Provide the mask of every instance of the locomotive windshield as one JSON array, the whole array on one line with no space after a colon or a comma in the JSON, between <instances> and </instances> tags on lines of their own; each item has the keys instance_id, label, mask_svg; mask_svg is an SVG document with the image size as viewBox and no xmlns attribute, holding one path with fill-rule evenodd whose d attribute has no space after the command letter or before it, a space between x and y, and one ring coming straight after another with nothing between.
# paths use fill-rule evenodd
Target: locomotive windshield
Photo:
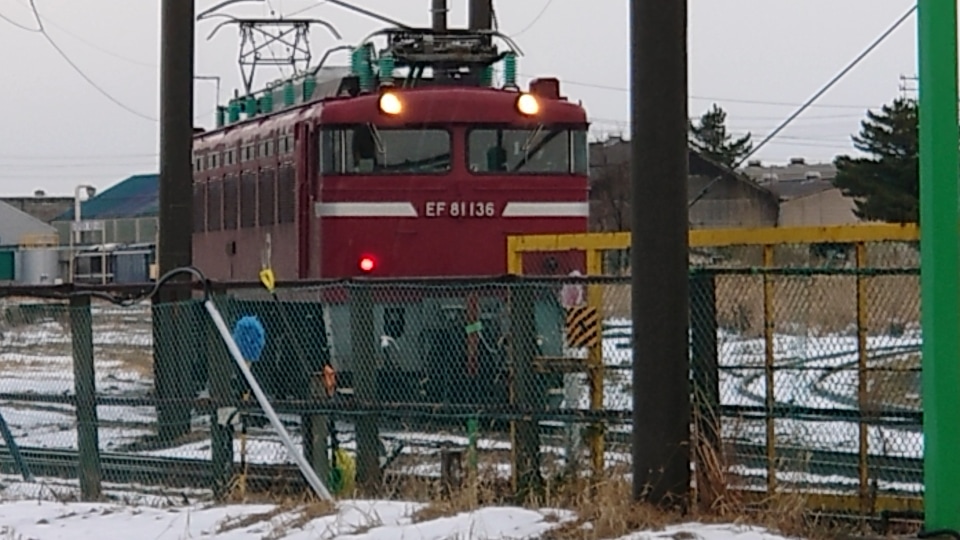
<instances>
[{"instance_id":1,"label":"locomotive windshield","mask_svg":"<svg viewBox=\"0 0 960 540\"><path fill-rule=\"evenodd\" d=\"M451 135L447 130L436 128L413 129L381 128L370 125L361 125L326 130L322 138L322 171L327 174L359 175L382 174L429 174L450 172L451 167Z\"/></svg>"},{"instance_id":2,"label":"locomotive windshield","mask_svg":"<svg viewBox=\"0 0 960 540\"><path fill-rule=\"evenodd\" d=\"M588 174L587 137L585 131L541 126L531 129L497 128L483 128L473 129L468 132L468 157L470 170L475 173L516 174Z\"/></svg>"}]
</instances>

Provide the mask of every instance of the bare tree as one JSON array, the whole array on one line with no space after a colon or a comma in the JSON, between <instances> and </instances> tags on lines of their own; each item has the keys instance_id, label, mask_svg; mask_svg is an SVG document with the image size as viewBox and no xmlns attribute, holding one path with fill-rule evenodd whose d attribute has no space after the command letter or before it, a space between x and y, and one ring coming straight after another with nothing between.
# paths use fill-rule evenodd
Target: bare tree
<instances>
[{"instance_id":1,"label":"bare tree","mask_svg":"<svg viewBox=\"0 0 960 540\"><path fill-rule=\"evenodd\" d=\"M609 149L601 146L594 154L591 182L591 229L596 232L616 232L631 230L630 197L630 161L612 159L611 154L616 155L616 152L605 152ZM615 271L624 270L628 260L627 252L608 253L607 264ZM615 144L622 145L626 143L620 142Z\"/></svg>"}]
</instances>

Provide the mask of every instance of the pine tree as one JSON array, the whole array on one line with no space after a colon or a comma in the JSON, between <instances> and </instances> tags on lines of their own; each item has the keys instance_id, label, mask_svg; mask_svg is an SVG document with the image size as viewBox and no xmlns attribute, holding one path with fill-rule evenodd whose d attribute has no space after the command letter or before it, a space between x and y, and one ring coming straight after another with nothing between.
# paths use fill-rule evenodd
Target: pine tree
<instances>
[{"instance_id":1,"label":"pine tree","mask_svg":"<svg viewBox=\"0 0 960 540\"><path fill-rule=\"evenodd\" d=\"M691 143L701 154L712 160L732 168L745 156L751 152L753 147L750 132L738 139L734 139L727 131L726 124L726 112L715 103L711 109L705 112L700 118L698 124L690 123L689 129L691 137Z\"/></svg>"},{"instance_id":2,"label":"pine tree","mask_svg":"<svg viewBox=\"0 0 960 540\"><path fill-rule=\"evenodd\" d=\"M833 183L843 194L856 200L855 214L861 219L899 223L915 223L919 221L919 139L918 108L915 100L907 98L898 98L892 104L883 106L880 112L867 111L867 119L862 121L859 135L852 137L855 148L873 157L853 158L845 155L836 157L837 175Z\"/></svg>"}]
</instances>

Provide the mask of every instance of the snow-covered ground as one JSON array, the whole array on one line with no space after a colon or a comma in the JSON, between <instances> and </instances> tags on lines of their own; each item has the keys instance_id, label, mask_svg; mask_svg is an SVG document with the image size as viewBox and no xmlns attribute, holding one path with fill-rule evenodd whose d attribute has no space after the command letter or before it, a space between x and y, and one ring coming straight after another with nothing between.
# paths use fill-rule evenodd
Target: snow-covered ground
<instances>
[{"instance_id":1,"label":"snow-covered ground","mask_svg":"<svg viewBox=\"0 0 960 540\"><path fill-rule=\"evenodd\" d=\"M195 506L166 508L77 503L64 504L23 500L3 502L0 506L0 540L98 540L119 534L123 537L162 540L215 537L227 540L331 540L335 539L366 540L508 540L535 539L575 518L571 513L560 510L531 510L508 507L491 507L431 519L415 520L414 515L421 506L411 503L361 500L340 502L334 509L307 507L284 511L272 505ZM688 523L657 530L633 533L620 540L645 540L657 538L699 538L703 540L786 540L757 528L731 525L708 525Z\"/></svg>"},{"instance_id":2,"label":"snow-covered ground","mask_svg":"<svg viewBox=\"0 0 960 540\"><path fill-rule=\"evenodd\" d=\"M856 335L778 335L774 338L776 366L774 393L778 404L827 411L856 410L856 373L848 370L858 362ZM3 327L0 342L0 393L63 395L73 393L73 366L69 329L66 321L47 322ZM102 395L130 398L146 398L152 388L150 311L99 308L94 313L94 336L97 391ZM720 388L723 405L754 407L763 406L765 394L763 339L746 339L722 330L719 335L721 371ZM76 449L76 418L72 407L64 404L2 401L0 409L22 447L61 449ZM776 421L777 443L826 451L857 452L859 426L851 421L782 419ZM631 361L629 320L608 320L603 347L607 369L603 403L608 410L631 410ZM98 407L100 424L99 437L102 450L114 451L155 432L156 416L153 407ZM403 441L405 456L424 455L423 463L403 465L422 474L439 475L437 454L442 443L464 446L467 442L464 431L418 432L385 426L380 434L388 445ZM918 426L869 426L868 438L871 455L922 458L922 435ZM246 458L250 463L293 463L277 437L268 429L251 429ZM921 342L918 330L897 337L871 336L867 342L870 349L890 356L873 361L880 363L917 351ZM209 419L195 417L195 428L202 436L175 448L143 451L146 455L200 459L210 458L210 439L202 437ZM765 423L761 420L726 418L723 427L725 439L760 446L765 444ZM508 459L509 441L480 431L478 450ZM626 445L610 444L607 464L628 464L630 450ZM579 409L590 408L585 377L581 377L572 403ZM854 481L850 478L839 481L831 475L807 475L798 481L836 485ZM544 450L558 457L564 457L564 441L554 436ZM766 475L765 469L740 465L736 472L744 476ZM922 491L922 486L880 482L881 490L886 484L911 491ZM298 418L290 416L294 440L299 446ZM629 425L611 426L610 432L629 435ZM342 444L347 451L356 448L350 439ZM236 460L241 460L239 439L235 443ZM352 426L345 422L342 431L351 436Z\"/></svg>"}]
</instances>

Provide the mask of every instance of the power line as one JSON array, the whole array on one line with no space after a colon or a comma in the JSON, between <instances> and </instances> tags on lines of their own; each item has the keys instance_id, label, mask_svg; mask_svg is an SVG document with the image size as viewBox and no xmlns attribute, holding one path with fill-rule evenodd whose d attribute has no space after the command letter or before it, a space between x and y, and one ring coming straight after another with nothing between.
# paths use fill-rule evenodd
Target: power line
<instances>
[{"instance_id":1,"label":"power line","mask_svg":"<svg viewBox=\"0 0 960 540\"><path fill-rule=\"evenodd\" d=\"M39 33L40 31L39 29L33 28L28 27L17 22L0 12L0 18L10 24L22 30L30 32Z\"/></svg>"},{"instance_id":2,"label":"power line","mask_svg":"<svg viewBox=\"0 0 960 540\"><path fill-rule=\"evenodd\" d=\"M155 122L159 120L144 114L131 108L112 96L112 95L101 87L94 81L78 66L73 61L57 44L45 30L40 14L35 4L35 0L29 0L30 7L36 20L39 30L46 40L71 67L89 84L101 94L116 105L129 112L141 118Z\"/></svg>"},{"instance_id":3,"label":"power line","mask_svg":"<svg viewBox=\"0 0 960 540\"><path fill-rule=\"evenodd\" d=\"M708 101L733 103L787 107L793 107L801 104L795 102L774 101L723 97L700 96L690 94L690 99L701 101ZM624 87L598 84L566 79L562 79L562 83L574 86L620 92L629 93L631 89ZM816 104L812 107L838 109L855 109L860 110L873 107L869 105L841 104Z\"/></svg>"},{"instance_id":4,"label":"power line","mask_svg":"<svg viewBox=\"0 0 960 540\"><path fill-rule=\"evenodd\" d=\"M511 35L512 39L521 35L532 28L543 16L547 11L552 4L553 0L547 0L545 4L539 13L535 17L531 22L518 32Z\"/></svg>"},{"instance_id":5,"label":"power line","mask_svg":"<svg viewBox=\"0 0 960 540\"><path fill-rule=\"evenodd\" d=\"M844 77L881 44L918 9L915 3L910 9L899 18L865 49L852 61L783 122L748 153L739 160L732 168L738 168L760 149L775 137L797 117ZM689 204L688 208L693 206L697 202L720 180L718 178L707 184Z\"/></svg>"},{"instance_id":6,"label":"power line","mask_svg":"<svg viewBox=\"0 0 960 540\"><path fill-rule=\"evenodd\" d=\"M73 38L83 44L102 53L117 59L133 64L150 68L158 68L157 64L135 59L119 54L86 39L74 33L68 29L47 17L46 23L55 27L65 34Z\"/></svg>"}]
</instances>

